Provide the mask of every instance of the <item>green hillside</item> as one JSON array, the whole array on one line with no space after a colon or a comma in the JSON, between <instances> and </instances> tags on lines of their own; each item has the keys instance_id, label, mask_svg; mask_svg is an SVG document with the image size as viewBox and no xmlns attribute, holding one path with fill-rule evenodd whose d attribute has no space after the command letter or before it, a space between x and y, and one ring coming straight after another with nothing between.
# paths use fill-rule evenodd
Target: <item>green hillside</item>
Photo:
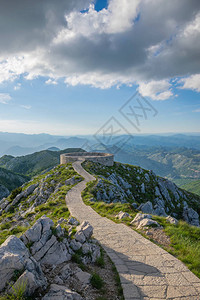
<instances>
[{"instance_id":1,"label":"green hillside","mask_svg":"<svg viewBox=\"0 0 200 300\"><path fill-rule=\"evenodd\" d=\"M4 156L0 158L0 167L4 168L11 171L31 177L36 175L47 169L51 168L59 164L60 160L60 154L74 152L83 151L82 149L78 148L70 148L60 151L54 151L46 150L34 153L29 155L16 157L5 155Z\"/></svg>"},{"instance_id":2,"label":"green hillside","mask_svg":"<svg viewBox=\"0 0 200 300\"><path fill-rule=\"evenodd\" d=\"M200 180L195 180L197 181L194 181L190 183L186 184L182 186L181 187L186 190L190 192L194 193L200 196Z\"/></svg>"}]
</instances>

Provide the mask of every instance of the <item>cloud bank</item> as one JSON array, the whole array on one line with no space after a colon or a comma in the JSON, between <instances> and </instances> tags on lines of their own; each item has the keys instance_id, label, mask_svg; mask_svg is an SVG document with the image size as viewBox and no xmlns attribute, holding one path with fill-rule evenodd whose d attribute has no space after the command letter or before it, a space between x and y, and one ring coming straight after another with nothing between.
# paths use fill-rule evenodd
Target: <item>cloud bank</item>
<instances>
[{"instance_id":1,"label":"cloud bank","mask_svg":"<svg viewBox=\"0 0 200 300\"><path fill-rule=\"evenodd\" d=\"M154 100L165 100L173 95L171 78L180 78L177 82L181 88L193 89L199 93L200 47L200 0L109 0L107 8L97 12L92 0L59 0L59 4L53 0L44 1L18 0L1 0L0 21L0 38L1 42L0 53L0 83L6 81L13 81L21 75L30 81L39 76L47 77L46 84L56 84L58 79L62 79L68 84L74 86L80 84L89 85L99 88L107 88L114 86L137 84L139 92L144 96L150 97Z\"/></svg>"}]
</instances>

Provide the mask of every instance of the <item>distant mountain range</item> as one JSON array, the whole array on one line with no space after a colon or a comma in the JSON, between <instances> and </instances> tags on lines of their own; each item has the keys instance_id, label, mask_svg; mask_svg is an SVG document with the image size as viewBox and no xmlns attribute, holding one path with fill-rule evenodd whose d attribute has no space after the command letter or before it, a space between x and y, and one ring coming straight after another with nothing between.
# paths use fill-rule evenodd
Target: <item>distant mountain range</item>
<instances>
[{"instance_id":1,"label":"distant mountain range","mask_svg":"<svg viewBox=\"0 0 200 300\"><path fill-rule=\"evenodd\" d=\"M59 157L61 153L68 151L68 148L73 148L69 151L76 151L76 148L81 148L90 151L95 151L110 152L115 154L115 160L124 163L140 166L146 169L152 170L158 175L170 179L179 186L189 184L195 180L200 179L200 135L174 134L176 135L137 135L124 144L122 148L119 148L119 143L107 145L101 144L91 136L83 137L71 137L55 136L44 134L31 135L10 133L0 133L0 153L5 154L0 160L0 166L13 172L22 174L28 176L32 176L38 174L44 170L52 167L59 163ZM122 139L127 136L121 136ZM193 190L194 184L191 191L196 192Z\"/></svg>"},{"instance_id":2,"label":"distant mountain range","mask_svg":"<svg viewBox=\"0 0 200 300\"><path fill-rule=\"evenodd\" d=\"M73 137L65 136L57 136L46 134L37 134L29 135L31 134L8 133L4 133L0 132L0 156L5 155L20 156L34 153L39 151L46 150L49 148L54 147L58 148L62 150L68 148L83 148L86 150L87 146L94 148L94 147L98 142L94 136L71 136ZM182 147L190 148L200 150L200 135L177 134L172 135L136 135L132 137L129 141L125 143L124 147L125 151L134 146L159 147L169 147L173 148ZM114 146L115 140L114 138L112 143L108 146ZM126 138L126 136L122 136L122 138ZM116 146L120 146L117 143ZM112 141L112 137L110 140Z\"/></svg>"}]
</instances>

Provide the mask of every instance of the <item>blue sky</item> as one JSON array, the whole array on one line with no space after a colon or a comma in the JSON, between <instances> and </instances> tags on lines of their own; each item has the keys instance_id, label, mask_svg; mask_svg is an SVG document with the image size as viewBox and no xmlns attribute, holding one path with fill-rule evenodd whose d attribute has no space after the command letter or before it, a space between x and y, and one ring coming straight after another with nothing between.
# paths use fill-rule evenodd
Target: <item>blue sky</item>
<instances>
[{"instance_id":1,"label":"blue sky","mask_svg":"<svg viewBox=\"0 0 200 300\"><path fill-rule=\"evenodd\" d=\"M84 8L81 1L72 11L67 6L64 15L67 21L63 26L62 11L55 12L57 29L51 37L46 40L37 35L27 40L27 34L31 35L32 31L36 32L35 23L27 25L27 30L22 31L21 20L15 16L16 28L15 36L19 36L20 44L11 42L12 33L8 30L7 36L3 36L7 48L0 50L0 131L8 132L45 133L65 135L73 135L94 134L112 115L131 133L138 133L131 123L120 114L119 110L133 94L138 91L158 112L154 118L150 113L146 120L141 116L140 123L140 133L193 132L199 132L200 126L200 83L199 56L195 54L197 44L192 49L191 42L200 38L200 17L199 8L195 1L191 1L189 10L184 1L178 1L174 10L180 14L175 16L171 8L160 0L160 12L154 16L153 6L149 16L156 24L146 19L149 8L139 1L126 1L112 0L108 2L99 0L93 7L92 1L86 1ZM49 32L49 23L44 25L43 19L48 8L44 6L37 26L43 26L43 32ZM139 36L148 28L152 36L144 39ZM159 23L163 26L163 30L155 29ZM173 20L175 24L168 27L169 19ZM165 13L165 20L163 20L162 8ZM177 49L184 50L177 54ZM7 13L5 4L5 10L1 13ZM152 27L147 26L150 22ZM183 51L184 57L180 56Z\"/></svg>"}]
</instances>

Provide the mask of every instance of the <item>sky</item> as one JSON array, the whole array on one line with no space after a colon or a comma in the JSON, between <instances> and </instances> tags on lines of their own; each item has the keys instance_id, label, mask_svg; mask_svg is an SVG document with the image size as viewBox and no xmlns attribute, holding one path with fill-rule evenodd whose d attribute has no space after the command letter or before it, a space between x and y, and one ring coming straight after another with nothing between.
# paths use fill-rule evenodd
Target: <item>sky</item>
<instances>
[{"instance_id":1,"label":"sky","mask_svg":"<svg viewBox=\"0 0 200 300\"><path fill-rule=\"evenodd\" d=\"M49 0L45 1L35 0L0 0L0 132L46 133L64 135L77 135L94 134L103 130L107 126L120 133L155 133L200 132L200 0L194 0L84 0Z\"/></svg>"}]
</instances>

